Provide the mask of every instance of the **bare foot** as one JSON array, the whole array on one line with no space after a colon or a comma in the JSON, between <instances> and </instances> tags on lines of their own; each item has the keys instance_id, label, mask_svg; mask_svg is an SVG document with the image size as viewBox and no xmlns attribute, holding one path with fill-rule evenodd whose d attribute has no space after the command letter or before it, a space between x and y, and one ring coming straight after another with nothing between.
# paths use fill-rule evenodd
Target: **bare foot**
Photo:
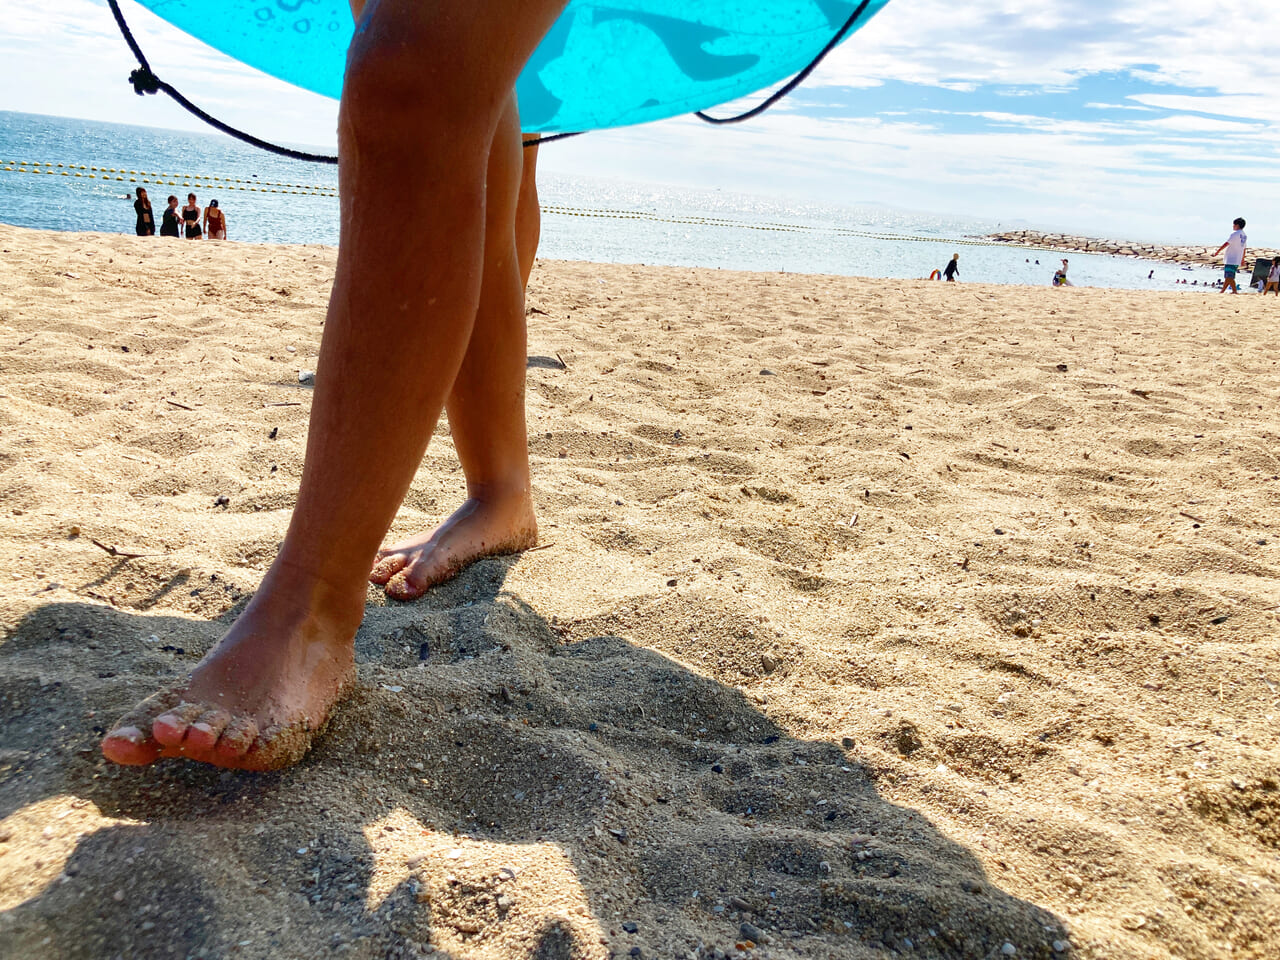
<instances>
[{"instance_id":1,"label":"bare foot","mask_svg":"<svg viewBox=\"0 0 1280 960\"><path fill-rule=\"evenodd\" d=\"M446 520L432 531L421 534L380 550L369 580L383 586L388 596L400 600L411 600L419 597L431 587L452 578L468 565L484 557L513 553L533 547L537 542L537 527L531 499L526 491L515 497L488 499L470 498Z\"/></svg>"},{"instance_id":2,"label":"bare foot","mask_svg":"<svg viewBox=\"0 0 1280 960\"><path fill-rule=\"evenodd\" d=\"M254 770L277 769L299 761L354 678L353 639L363 611L363 595L339 599L329 586L301 588L296 578L272 570L249 605L219 644L196 666L186 682L147 698L118 722L101 743L104 756L118 764L146 765L161 757L185 757L224 767Z\"/></svg>"}]
</instances>

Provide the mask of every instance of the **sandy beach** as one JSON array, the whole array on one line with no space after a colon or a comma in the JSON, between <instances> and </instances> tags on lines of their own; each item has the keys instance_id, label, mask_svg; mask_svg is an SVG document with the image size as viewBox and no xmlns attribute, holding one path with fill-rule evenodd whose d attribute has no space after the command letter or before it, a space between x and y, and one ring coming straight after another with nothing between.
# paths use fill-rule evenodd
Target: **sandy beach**
<instances>
[{"instance_id":1,"label":"sandy beach","mask_svg":"<svg viewBox=\"0 0 1280 960\"><path fill-rule=\"evenodd\" d=\"M198 661L252 594L283 536L301 470L314 367L336 252L330 247L189 243L0 228L0 958L869 958L1274 958L1280 950L1280 301L1272 297L934 283L542 261L531 280L528 418L541 546L521 555L483 561L415 603L391 602L373 586L356 643L360 685L304 763L279 774L236 774L174 761L127 770L103 762L96 745L109 722ZM392 531L392 539L438 522L462 499L463 478L443 421Z\"/></svg>"}]
</instances>

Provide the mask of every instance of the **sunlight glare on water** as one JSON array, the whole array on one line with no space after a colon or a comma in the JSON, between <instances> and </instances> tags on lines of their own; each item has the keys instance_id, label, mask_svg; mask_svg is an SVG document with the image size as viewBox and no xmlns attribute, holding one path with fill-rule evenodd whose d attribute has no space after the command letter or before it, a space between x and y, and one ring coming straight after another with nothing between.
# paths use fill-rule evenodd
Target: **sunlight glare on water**
<instances>
[{"instance_id":1,"label":"sunlight glare on water","mask_svg":"<svg viewBox=\"0 0 1280 960\"><path fill-rule=\"evenodd\" d=\"M1011 224L934 216L876 205L835 206L659 185L555 175L544 171L538 178L543 208L542 258L893 278L925 278L959 252L961 281L1048 285L1061 254L981 242L981 236ZM133 188L146 186L158 222L168 196L196 192L200 206L215 197L226 214L230 239L251 242L337 244L338 236L337 170L335 166L299 162L260 151L226 137L0 111L0 221L31 228L133 233ZM1200 290L1219 274L1215 270L1110 256L1070 253L1070 275L1074 284L1122 288Z\"/></svg>"}]
</instances>

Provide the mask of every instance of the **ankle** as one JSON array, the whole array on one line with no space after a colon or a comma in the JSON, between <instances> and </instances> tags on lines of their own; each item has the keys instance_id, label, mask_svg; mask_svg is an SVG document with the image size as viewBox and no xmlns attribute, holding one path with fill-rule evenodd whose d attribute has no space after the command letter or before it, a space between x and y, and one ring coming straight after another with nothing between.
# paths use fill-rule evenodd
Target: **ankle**
<instances>
[{"instance_id":1,"label":"ankle","mask_svg":"<svg viewBox=\"0 0 1280 960\"><path fill-rule=\"evenodd\" d=\"M468 482L467 495L469 500L490 507L522 507L526 505L532 506L531 486L528 475L495 482Z\"/></svg>"},{"instance_id":2,"label":"ankle","mask_svg":"<svg viewBox=\"0 0 1280 960\"><path fill-rule=\"evenodd\" d=\"M291 598L307 611L329 618L335 618L358 625L363 616L366 575L347 575L318 569L315 564L291 558L285 545L263 579L257 595L275 598Z\"/></svg>"}]
</instances>

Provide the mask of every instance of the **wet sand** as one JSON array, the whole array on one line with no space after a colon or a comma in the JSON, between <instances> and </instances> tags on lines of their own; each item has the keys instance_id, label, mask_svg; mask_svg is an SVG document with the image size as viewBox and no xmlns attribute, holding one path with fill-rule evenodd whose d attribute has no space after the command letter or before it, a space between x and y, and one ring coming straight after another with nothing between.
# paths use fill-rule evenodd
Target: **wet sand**
<instances>
[{"instance_id":1,"label":"wet sand","mask_svg":"<svg viewBox=\"0 0 1280 960\"><path fill-rule=\"evenodd\" d=\"M388 601L373 587L356 642L360 685L309 757L292 771L248 776L169 761L148 769L114 769L96 751L104 727L137 700L187 671L246 603L283 536L302 464L310 391L297 374L314 368L335 251L0 229L0 956L7 957L921 957L1273 958L1280 949L1280 553L1280 301L1259 296L1013 287L540 261L530 286L529 415L540 548L482 562L414 604ZM436 522L461 500L463 478L443 423L391 533L395 538Z\"/></svg>"}]
</instances>

